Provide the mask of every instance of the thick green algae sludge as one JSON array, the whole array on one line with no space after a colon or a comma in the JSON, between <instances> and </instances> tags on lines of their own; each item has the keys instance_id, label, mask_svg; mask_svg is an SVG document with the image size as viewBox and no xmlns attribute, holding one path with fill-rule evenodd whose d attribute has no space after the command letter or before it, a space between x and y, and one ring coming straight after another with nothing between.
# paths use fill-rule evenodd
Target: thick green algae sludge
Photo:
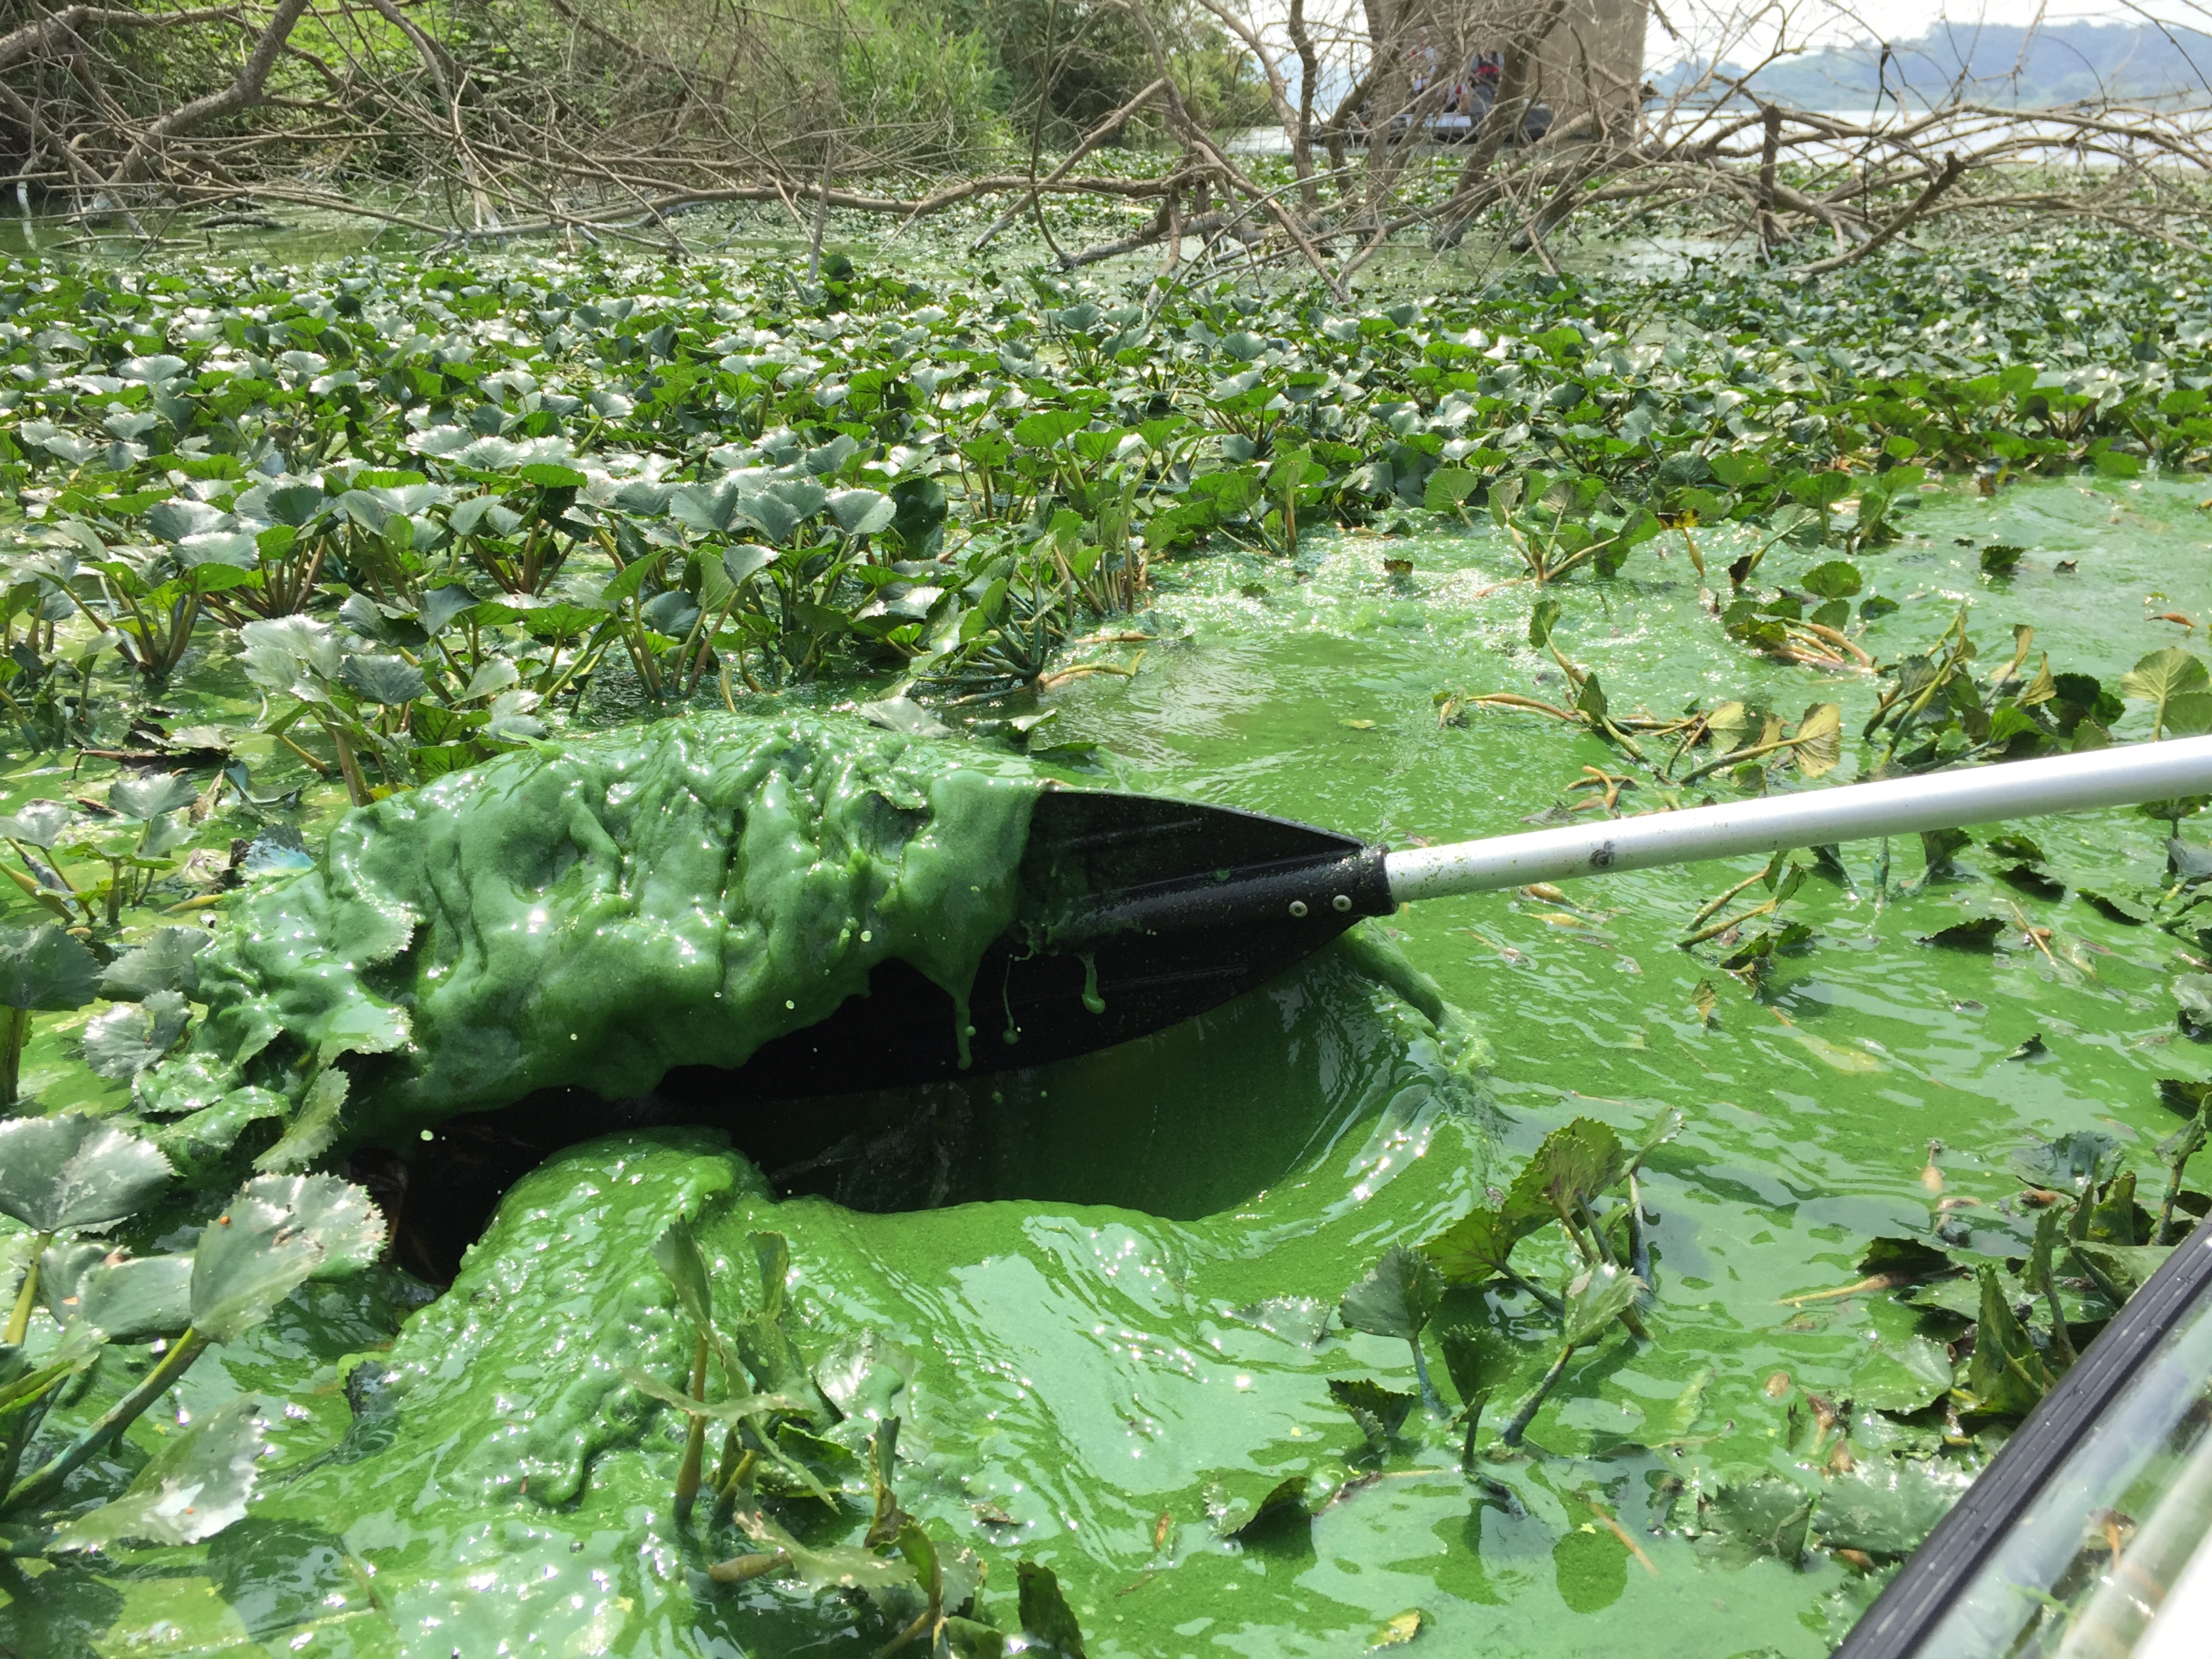
<instances>
[{"instance_id":1,"label":"thick green algae sludge","mask_svg":"<svg viewBox=\"0 0 2212 1659\"><path fill-rule=\"evenodd\" d=\"M1357 933L1272 987L1181 1029L1064 1066L915 1091L919 1121L973 1120L963 1186L1044 1199L873 1215L817 1199L782 1200L714 1130L623 1133L559 1152L513 1189L451 1288L428 1307L389 1269L313 1292L187 1379L188 1415L255 1386L288 1395L298 1459L263 1486L249 1515L199 1547L136 1553L144 1602L118 1617L106 1572L63 1557L0 1614L0 1639L102 1652L121 1632L175 1632L191 1652L261 1642L363 1655L656 1650L675 1631L693 1651L868 1650L927 1603L881 1564L860 1574L872 1606L824 1595L865 1564L877 1444L896 1444L896 1501L942 1548L946 1603L1015 1627L1017 1560L1042 1558L1092 1624L1126 1580L1156 1581L1144 1622L1185 1622L1237 1584L1240 1551L1368 1478L1345 1462L1330 1376L1349 1356L1322 1339L1347 1271L1383 1237L1425 1237L1481 1200L1493 1122L1474 1079L1487 1051L1394 946ZM896 956L957 993L1011 916L1035 769L824 718L675 721L511 758L346 816L310 868L255 879L226 933L193 957L192 996L210 1010L187 1047L139 1077L154 1134L187 1145L161 1114L200 1098L306 1093L293 1124L258 1127L230 1157L300 1149L317 1065L361 1067L359 1085L313 1133L357 1144L554 1084L633 1095L676 1064L736 1065L768 1037L819 1018ZM672 1518L684 1420L658 1397L686 1376L693 1330L657 1259L674 1224L699 1239L744 1376L793 1409L753 1426L762 1464L738 1511ZM811 1567L801 1581L718 1588L704 1569L749 1546L745 1528L768 1528ZM65 1417L98 1413L131 1379L110 1364Z\"/></svg>"},{"instance_id":2,"label":"thick green algae sludge","mask_svg":"<svg viewBox=\"0 0 2212 1659\"><path fill-rule=\"evenodd\" d=\"M514 1189L447 1294L410 1319L395 1346L351 1374L355 1414L337 1453L270 1494L254 1516L253 1573L325 1599L316 1650L424 1655L520 1652L870 1652L899 1624L791 1582L717 1589L702 1570L751 1544L726 1526L710 1551L670 1518L682 1420L623 1381L624 1367L678 1382L691 1359L691 1331L652 1259L655 1239L680 1215L697 1222L721 1315L753 1363L766 1364L746 1334L764 1308L758 1248L771 1234L788 1243L784 1328L799 1361L782 1390L810 1399L817 1429L785 1428L778 1443L842 1498L836 1513L776 1471L760 1480L780 1523L817 1550L858 1543L869 1522L869 1440L897 1416L897 1501L926 1527L1002 1622L1012 1626L1017 1558L1049 1561L1092 1630L1091 1652L1159 1652L1150 1634L1115 1644L1113 1612L1131 1612L1149 1632L1205 1616L1247 1576L1217 1539L1289 1480L1293 1514L1352 1480L1327 1378L1348 1362L1343 1339L1315 1347L1346 1273L1378 1232L1425 1234L1480 1198L1485 1117L1433 1027L1367 975L1355 953L1332 952L1266 998L1205 1023L1219 1065L1248 1069L1297 1164L1237 1210L1183 1224L1129 1207L999 1202L874 1216L812 1199L774 1202L753 1168L706 1130L619 1136L561 1153ZM1169 1204L1203 1194L1206 1142L1188 1127L1191 1084L1205 1074L1190 1033L1152 1052L1152 1094L1127 1091L1133 1067L1060 1068L1045 1103L1098 1130L1109 1104L1125 1133L1158 1143L1121 1152L1114 1176ZM1310 1620L1291 1586L1253 1584L1243 1616ZM1114 1591L1150 1576L1144 1599L1117 1602Z\"/></svg>"},{"instance_id":3,"label":"thick green algae sludge","mask_svg":"<svg viewBox=\"0 0 2212 1659\"><path fill-rule=\"evenodd\" d=\"M143 1090L151 1109L165 1113L212 1108L240 1086L298 1085L304 1072L347 1053L376 1055L344 1116L348 1137L375 1136L568 1084L616 1099L644 1093L677 1065L737 1066L771 1037L813 1024L866 987L871 967L901 957L963 1000L978 957L1012 918L1013 880L1036 783L1018 763L951 765L945 752L853 722L698 716L515 756L355 811L337 823L316 867L246 896L224 937L198 957L197 996L211 1008L188 1051L156 1069Z\"/></svg>"}]
</instances>

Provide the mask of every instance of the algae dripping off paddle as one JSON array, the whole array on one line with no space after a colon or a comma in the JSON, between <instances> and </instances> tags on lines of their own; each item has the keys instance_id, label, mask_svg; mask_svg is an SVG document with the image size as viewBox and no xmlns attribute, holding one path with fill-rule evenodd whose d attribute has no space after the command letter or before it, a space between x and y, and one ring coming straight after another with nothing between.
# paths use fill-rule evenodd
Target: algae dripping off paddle
<instances>
[{"instance_id":1,"label":"algae dripping off paddle","mask_svg":"<svg viewBox=\"0 0 2212 1659\"><path fill-rule=\"evenodd\" d=\"M983 957L970 991L969 1058L960 1055L946 993L896 961L878 967L866 997L848 1000L826 1021L769 1042L736 1074L722 1073L702 1091L754 1099L826 1095L919 1084L1066 1059L1159 1031L1266 982L1364 918L1391 915L1401 903L1580 877L2212 793L2212 737L2199 737L1826 789L1396 852L1310 825L1206 805L1101 792L1048 789L1036 802L1020 872L1020 919Z\"/></svg>"}]
</instances>

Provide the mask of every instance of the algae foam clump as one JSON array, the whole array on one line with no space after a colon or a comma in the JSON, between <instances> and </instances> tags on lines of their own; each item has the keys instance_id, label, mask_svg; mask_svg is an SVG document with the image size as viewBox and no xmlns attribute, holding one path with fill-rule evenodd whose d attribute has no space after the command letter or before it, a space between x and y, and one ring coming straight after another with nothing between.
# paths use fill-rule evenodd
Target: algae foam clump
<instances>
[{"instance_id":1,"label":"algae foam clump","mask_svg":"<svg viewBox=\"0 0 2212 1659\"><path fill-rule=\"evenodd\" d=\"M185 1049L140 1079L147 1109L231 1116L240 1092L271 1090L315 1111L314 1075L353 1054L348 1138L373 1139L564 1085L618 1098L648 1091L672 1066L738 1066L764 1042L817 1022L865 987L877 963L901 957L963 1002L977 960L1013 918L1018 867L1039 781L1013 760L986 762L844 720L696 716L513 755L350 812L334 827L319 863L233 900L230 930L200 957L198 997L210 1011ZM331 1133L287 1136L308 1158L332 1139Z\"/></svg>"}]
</instances>

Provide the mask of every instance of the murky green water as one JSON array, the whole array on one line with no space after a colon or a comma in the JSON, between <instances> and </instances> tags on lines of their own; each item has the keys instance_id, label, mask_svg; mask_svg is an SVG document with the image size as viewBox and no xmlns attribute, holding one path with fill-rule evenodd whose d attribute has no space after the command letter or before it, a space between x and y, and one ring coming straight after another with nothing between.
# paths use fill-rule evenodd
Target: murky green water
<instances>
[{"instance_id":1,"label":"murky green water","mask_svg":"<svg viewBox=\"0 0 2212 1659\"><path fill-rule=\"evenodd\" d=\"M857 1419L901 1414L904 1504L989 1564L985 1601L1010 1623L1016 1558L1057 1570L1097 1655L1358 1653L1390 1616L1422 1610L1420 1646L1452 1653L1820 1654L1872 1592L1839 1565L1730 1564L1680 1534L1693 1494L1719 1477L1790 1466L1790 1415L1807 1390L1844 1391L1877 1337L1912 1328L1907 1310L1861 1297L1789 1306L1780 1297L1845 1282L1869 1235L1927 1229L1926 1144L1940 1139L1954 1215L1983 1249L2005 1248L2006 1155L2031 1135L2091 1127L2145 1143L2168 1129L2154 1079L2212 1071L2173 1026L2173 938L2013 890L1971 851L1956 878L1923 882L1918 848L1899 846L1886 894L1870 848L1845 848L1850 883L1816 875L1792 905L1820 937L1753 992L1674 944L1690 913L1749 866L1608 877L1559 904L1501 896L1425 905L1388 930L1480 1029L1495 1060L1419 1013L1354 954L1332 954L1209 1021L975 1100L975 1178L1004 1200L891 1216L768 1198L749 1167L695 1133L598 1143L568 1152L516 1188L451 1293L416 1312L360 1283L313 1289L252 1342L203 1360L185 1392L196 1410L264 1386L295 1402L255 1516L203 1547L0 1577L0 1639L22 1653L751 1654L870 1651L834 1606L769 1583L712 1591L665 1516L680 1440L666 1413L640 1419L614 1369L680 1370L686 1342L646 1251L670 1216L690 1210L738 1285L760 1227L790 1238L793 1295L818 1377ZM1228 554L1163 573L1164 632L1136 678L1073 682L1060 724L1115 751L1117 780L1401 841L1511 831L1610 751L1527 717L1478 711L1464 728L1437 726L1437 691L1543 689L1504 548L1470 536L1320 543L1298 569ZM1537 1455L1492 1471L1512 1497L1468 1482L1441 1425L1378 1464L1326 1392L1331 1376L1410 1385L1404 1344L1318 1328L1336 1297L1391 1243L1424 1238L1553 1126L1583 1113L1633 1132L1671 1106L1689 1126L1653 1166L1660 1300L1641 1349L1618 1340L1582 1354L1529 1435ZM2177 635L2158 611L2212 618L2207 520L2188 485L2149 483L1933 498L1907 544L1864 559L1872 587L1901 602L1864 639L1881 656L1933 638L1963 601L1988 653L2029 622L2057 668L2112 676ZM1837 699L1853 732L1874 683L1773 665L1726 641L1670 536L1671 556L1606 588L1570 588L1560 644L1602 674L1616 708L1729 694L1794 708ZM2058 876L2110 892L2161 884L2160 825L2118 811L2033 826ZM1488 1322L1500 1401L1518 1395L1549 1358L1526 1306L1458 1293L1451 1315ZM2014 928L1988 958L1928 949L1921 936L2013 905L2053 932L2047 957ZM1224 1543L1221 1516L1299 1474L1319 1512ZM1983 578L1976 544L1996 538L2031 550L2014 578ZM1867 1416L1852 1431L1863 1455L1906 1432ZM1720 990L1710 1026L1691 1000L1701 978Z\"/></svg>"}]
</instances>

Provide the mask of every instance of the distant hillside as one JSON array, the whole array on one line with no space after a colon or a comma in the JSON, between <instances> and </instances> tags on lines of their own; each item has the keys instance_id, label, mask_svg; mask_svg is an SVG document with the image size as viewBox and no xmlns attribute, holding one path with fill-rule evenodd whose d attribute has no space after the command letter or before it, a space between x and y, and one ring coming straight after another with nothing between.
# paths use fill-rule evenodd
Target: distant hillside
<instances>
[{"instance_id":1,"label":"distant hillside","mask_svg":"<svg viewBox=\"0 0 2212 1659\"><path fill-rule=\"evenodd\" d=\"M1882 64L1881 44L1869 41L1790 58L1762 70L1749 84L1760 97L1802 108L1850 108L1872 104L1880 84L1916 107L1948 100L1956 86L1969 101L2043 106L2104 97L2142 98L2203 93L2212 82L2212 33L2140 25L2077 23L2046 25L2032 31L2018 25L1942 22L1917 38L1890 42L1888 62ZM1679 88L1693 76L1679 68L1661 85L1662 93ZM1723 63L1722 76L1740 75L1741 70Z\"/></svg>"}]
</instances>

